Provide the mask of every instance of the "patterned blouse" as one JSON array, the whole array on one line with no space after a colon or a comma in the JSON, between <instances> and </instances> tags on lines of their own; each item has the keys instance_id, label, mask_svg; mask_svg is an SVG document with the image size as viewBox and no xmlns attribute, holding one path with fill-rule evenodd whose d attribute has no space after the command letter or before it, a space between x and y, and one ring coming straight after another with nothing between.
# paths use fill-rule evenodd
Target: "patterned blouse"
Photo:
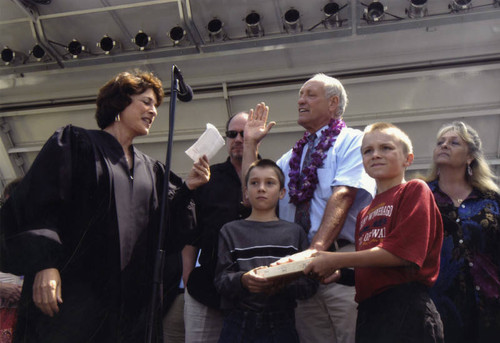
<instances>
[{"instance_id":1,"label":"patterned blouse","mask_svg":"<svg viewBox=\"0 0 500 343\"><path fill-rule=\"evenodd\" d=\"M499 342L500 330L500 195L492 192L483 193L476 189L456 208L450 197L440 190L437 180L429 183L442 216L444 228L444 237L441 255L440 272L438 279L431 291L432 297L440 313L444 326L446 342Z\"/></svg>"}]
</instances>

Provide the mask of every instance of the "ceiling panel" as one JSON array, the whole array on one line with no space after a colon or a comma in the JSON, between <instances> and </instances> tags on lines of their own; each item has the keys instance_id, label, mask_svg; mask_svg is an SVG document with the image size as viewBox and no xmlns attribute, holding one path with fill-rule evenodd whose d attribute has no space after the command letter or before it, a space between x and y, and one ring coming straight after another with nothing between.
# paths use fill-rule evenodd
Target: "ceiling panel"
<instances>
[{"instance_id":1,"label":"ceiling panel","mask_svg":"<svg viewBox=\"0 0 500 343\"><path fill-rule=\"evenodd\" d=\"M267 100L280 122L274 130L276 137L265 143L271 157L280 156L283 136L288 148L301 132L295 123L296 94L301 83L314 72L324 72L341 78L351 95L348 117L350 125L361 126L381 118L401 123L418 137L418 130L423 129L430 134L434 126L458 116L478 121L481 130L489 135L499 130L498 97L500 50L500 8L493 5L494 0L472 0L472 10L449 13L450 0L428 0L429 17L415 19L407 18L408 0L381 0L387 12L381 22L369 23L362 18L369 1L337 0L342 26L326 25L324 8L333 2L326 0L54 0L48 5L36 5L33 12L21 5L35 0L0 0L0 48L8 46L27 55L36 42L35 32L55 57L50 61L38 62L32 57L23 64L0 65L0 136L10 124L13 144L0 142L0 155L6 151L15 159L23 156L28 167L42 143L55 128L71 122L88 128L96 127L93 118L94 100L100 86L118 72L136 67L153 71L163 80L166 90L170 88L170 73L173 63L180 67L186 81L195 89L193 103L179 104L176 122L176 147L183 150L202 131L207 121L221 128L229 113L254 106L256 101ZM161 113L150 136L137 141L160 160L167 129L168 103L159 108ZM263 37L246 37L244 17L252 11L259 12L264 33ZM283 27L283 16L290 7L299 10L303 32L287 33ZM228 39L211 41L206 24L215 17L223 21ZM120 42L122 48L106 55L95 45L105 33ZM141 52L130 40L139 30L144 30L157 44ZM71 59L64 48L74 37L87 45L90 52ZM175 47L166 34L177 24L187 31L187 38ZM190 163L179 149L176 162L186 171ZM496 146L500 146L497 134L488 147L490 156L494 156ZM0 178L8 176L0 163ZM423 164L428 163L428 155L423 155ZM429 148L425 146L419 149L419 155Z\"/></svg>"},{"instance_id":2,"label":"ceiling panel","mask_svg":"<svg viewBox=\"0 0 500 343\"><path fill-rule=\"evenodd\" d=\"M95 8L102 7L104 2L100 0L87 0L83 1L53 1L46 5L41 4L37 6L41 15L45 15L75 11L85 10L91 8Z\"/></svg>"},{"instance_id":3,"label":"ceiling panel","mask_svg":"<svg viewBox=\"0 0 500 343\"><path fill-rule=\"evenodd\" d=\"M24 0L0 0L0 46L7 46L27 55L37 41L36 32L40 41L53 55L53 60L40 63L33 58L20 65L1 66L0 75L51 70L60 71L65 68L78 68L82 66L97 66L105 70L109 64L122 63L132 64L147 60L157 63L158 59L169 60L185 56L200 59L213 52L244 55L251 48L263 51L284 47L295 47L301 43L306 49L312 42L336 39L367 40L362 44L369 44L368 34L385 33L388 38L387 44L399 44L398 32L413 29L434 32L444 44L446 40L439 30L444 25L453 25L475 22L477 29L487 30L489 35L499 33L482 24L486 20L498 19L500 11L491 0L472 0L472 10L450 13L448 6L452 0L428 1L429 16L422 19L409 19L406 13L409 1L387 0L379 2L386 8L385 16L378 23L369 23L362 18L369 2L340 0L336 2L340 10L338 14L344 25L337 27L324 24L326 6L333 2L326 0L160 0L145 1L93 0L81 1L77 0L53 1L49 4L32 6L32 10L23 5L34 1ZM298 10L303 28L302 33L287 34L283 27L283 15L291 8ZM260 37L246 37L244 18L253 11L259 13L264 34ZM227 38L223 41L211 40L206 26L215 16L223 22ZM140 54L131 40L140 29L152 37L156 44ZM95 45L106 33L121 44L122 50L115 50L108 56L103 56L103 51ZM64 48L74 37L86 46L90 53L84 53L76 60L68 55ZM186 30L186 38L176 48L167 34L176 25ZM480 34L476 29L467 31L464 37L464 45ZM419 40L419 45L426 41Z\"/></svg>"}]
</instances>

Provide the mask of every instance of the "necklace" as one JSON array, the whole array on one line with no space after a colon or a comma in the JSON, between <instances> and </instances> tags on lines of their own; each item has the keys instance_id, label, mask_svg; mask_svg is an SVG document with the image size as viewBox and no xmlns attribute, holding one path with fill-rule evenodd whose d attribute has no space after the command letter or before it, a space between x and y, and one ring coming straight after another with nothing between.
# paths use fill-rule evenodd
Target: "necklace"
<instances>
[{"instance_id":1,"label":"necklace","mask_svg":"<svg viewBox=\"0 0 500 343\"><path fill-rule=\"evenodd\" d=\"M289 163L290 169L289 175L290 179L288 184L289 190L290 202L296 205L300 203L311 199L318 184L317 169L323 166L323 162L326 157L327 152L336 140L342 129L346 127L345 122L341 119L335 120L333 117L328 124L328 127L321 132L321 137L319 143L314 147L314 151L311 155L311 161L310 165L304 167L301 174L300 165L302 154L304 147L307 143L307 139L311 133L305 132L303 138L297 141L292 151L292 156Z\"/></svg>"},{"instance_id":2,"label":"necklace","mask_svg":"<svg viewBox=\"0 0 500 343\"><path fill-rule=\"evenodd\" d=\"M452 200L454 202L459 206L465 201L471 192L472 191L466 191L468 192L464 195L463 196L464 192L460 197L456 198L455 198L450 195L448 195Z\"/></svg>"},{"instance_id":3,"label":"necklace","mask_svg":"<svg viewBox=\"0 0 500 343\"><path fill-rule=\"evenodd\" d=\"M467 188L464 188L458 191L452 192L453 191L446 189L450 187L447 187L438 184L442 192L443 192L451 199L454 204L456 203L459 207L461 205L464 200L468 197L472 190ZM455 186L454 188L461 188L463 187L459 187ZM459 195L456 198L455 194Z\"/></svg>"}]
</instances>

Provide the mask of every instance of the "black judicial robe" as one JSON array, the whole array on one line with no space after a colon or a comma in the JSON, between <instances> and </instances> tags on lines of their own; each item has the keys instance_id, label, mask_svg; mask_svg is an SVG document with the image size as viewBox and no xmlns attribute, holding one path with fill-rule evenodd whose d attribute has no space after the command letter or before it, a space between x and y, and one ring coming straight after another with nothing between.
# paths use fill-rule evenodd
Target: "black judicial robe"
<instances>
[{"instance_id":1,"label":"black judicial robe","mask_svg":"<svg viewBox=\"0 0 500 343\"><path fill-rule=\"evenodd\" d=\"M87 130L71 126L60 128L46 143L21 183L2 208L2 263L3 269L25 277L14 342L143 342L149 301L151 297L152 273L157 245L160 203L164 171L163 165L134 148L134 168L130 171L121 146L113 136L104 131ZM60 312L51 318L37 309L32 300L32 289L35 273L46 268L56 268L60 271L63 303L59 304ZM193 213L188 191L180 179L171 172L169 194L171 203L169 227L189 227L193 225ZM179 237L169 228L165 250L180 249Z\"/></svg>"}]
</instances>

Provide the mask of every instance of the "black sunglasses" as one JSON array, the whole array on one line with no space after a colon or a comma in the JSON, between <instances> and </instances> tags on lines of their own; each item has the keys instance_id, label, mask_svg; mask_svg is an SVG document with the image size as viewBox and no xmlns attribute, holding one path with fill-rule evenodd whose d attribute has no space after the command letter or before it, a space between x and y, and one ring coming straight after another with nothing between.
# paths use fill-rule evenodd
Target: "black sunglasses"
<instances>
[{"instance_id":1,"label":"black sunglasses","mask_svg":"<svg viewBox=\"0 0 500 343\"><path fill-rule=\"evenodd\" d=\"M226 131L226 137L233 139L237 137L238 134L240 134L243 139L244 135L244 131L240 131L230 130L228 131Z\"/></svg>"}]
</instances>

